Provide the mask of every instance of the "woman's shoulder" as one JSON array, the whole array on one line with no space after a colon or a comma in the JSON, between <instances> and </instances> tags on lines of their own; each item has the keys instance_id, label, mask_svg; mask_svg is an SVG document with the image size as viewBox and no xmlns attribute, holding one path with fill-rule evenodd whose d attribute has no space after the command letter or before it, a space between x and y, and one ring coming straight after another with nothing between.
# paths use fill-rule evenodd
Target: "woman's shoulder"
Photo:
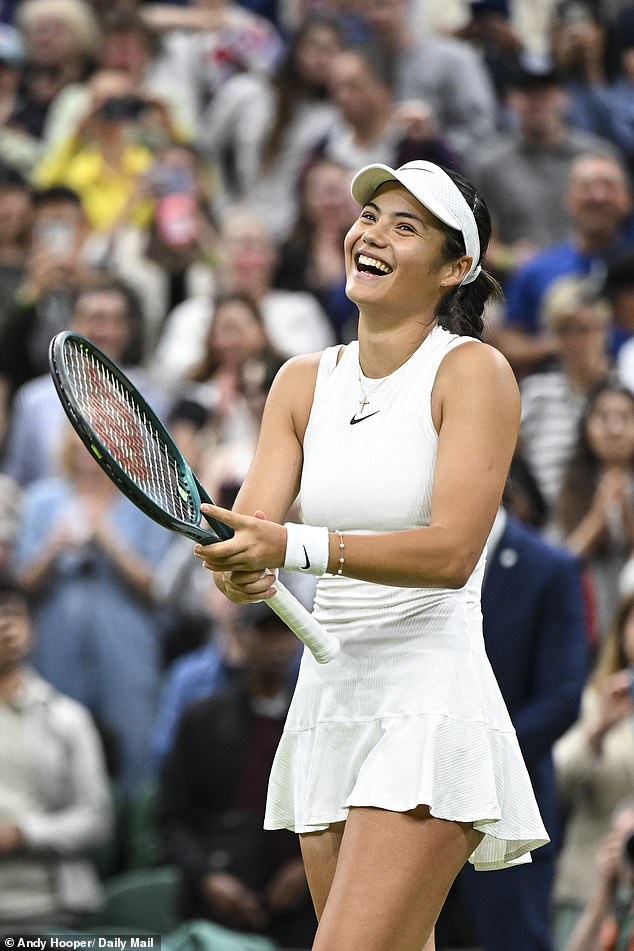
<instances>
[{"instance_id":1,"label":"woman's shoulder","mask_svg":"<svg viewBox=\"0 0 634 951\"><path fill-rule=\"evenodd\" d=\"M293 356L282 365L275 378L269 398L277 407L284 406L289 408L297 426L303 431L306 425L315 394L319 374L334 368L338 361L339 352L345 348L339 347L329 347L324 350Z\"/></svg>"},{"instance_id":2,"label":"woman's shoulder","mask_svg":"<svg viewBox=\"0 0 634 951\"><path fill-rule=\"evenodd\" d=\"M336 357L337 347L329 347L324 350L296 355L287 360L281 367L276 376L275 385L278 390L283 390L293 393L313 392L322 361L336 363Z\"/></svg>"},{"instance_id":3,"label":"woman's shoulder","mask_svg":"<svg viewBox=\"0 0 634 951\"><path fill-rule=\"evenodd\" d=\"M456 378L461 381L468 379L474 380L480 385L488 382L493 386L497 380L501 384L510 385L517 390L517 382L512 369L505 356L495 347L483 341L470 337L459 337L454 339L454 344L444 357L439 369L439 376L443 374L450 378Z\"/></svg>"}]
</instances>

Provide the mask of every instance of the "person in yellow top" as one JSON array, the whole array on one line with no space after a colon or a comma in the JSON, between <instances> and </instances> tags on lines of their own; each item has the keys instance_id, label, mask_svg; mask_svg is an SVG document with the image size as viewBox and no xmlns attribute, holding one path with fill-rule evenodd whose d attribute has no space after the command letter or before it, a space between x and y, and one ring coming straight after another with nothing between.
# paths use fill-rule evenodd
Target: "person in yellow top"
<instances>
[{"instance_id":1,"label":"person in yellow top","mask_svg":"<svg viewBox=\"0 0 634 951\"><path fill-rule=\"evenodd\" d=\"M110 232L126 212L140 178L154 162L154 146L180 138L178 131L172 126L167 109L162 101L141 96L123 72L104 70L95 74L90 83L91 98L87 112L72 135L43 157L33 173L33 182L38 189L57 185L67 185L80 196L85 213L92 228L101 232ZM132 217L133 222L143 228L151 218L151 202L136 203Z\"/></svg>"}]
</instances>

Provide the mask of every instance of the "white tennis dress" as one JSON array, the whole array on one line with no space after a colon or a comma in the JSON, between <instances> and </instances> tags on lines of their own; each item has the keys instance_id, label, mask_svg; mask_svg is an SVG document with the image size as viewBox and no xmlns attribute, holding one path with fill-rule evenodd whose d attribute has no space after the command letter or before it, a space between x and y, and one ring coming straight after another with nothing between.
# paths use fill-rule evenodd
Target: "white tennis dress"
<instances>
[{"instance_id":1,"label":"white tennis dress","mask_svg":"<svg viewBox=\"0 0 634 951\"><path fill-rule=\"evenodd\" d=\"M403 812L426 803L435 817L473 823L485 835L470 859L478 869L493 869L530 860L529 852L548 841L515 733L484 649L480 599L485 554L462 589L401 588L324 574L318 581L314 614L341 642L341 653L327 665L319 665L305 649L296 688L270 777L265 827L317 831L346 818L349 806L370 806ZM467 340L436 326L406 363L385 379L359 379L358 343L349 343L337 365L338 347L328 348L321 357L312 407L304 441L304 462L300 499L305 522L351 533L399 531L429 524L437 439L431 415L431 393L438 367L448 351ZM364 390L370 403L358 412Z\"/></svg>"}]
</instances>

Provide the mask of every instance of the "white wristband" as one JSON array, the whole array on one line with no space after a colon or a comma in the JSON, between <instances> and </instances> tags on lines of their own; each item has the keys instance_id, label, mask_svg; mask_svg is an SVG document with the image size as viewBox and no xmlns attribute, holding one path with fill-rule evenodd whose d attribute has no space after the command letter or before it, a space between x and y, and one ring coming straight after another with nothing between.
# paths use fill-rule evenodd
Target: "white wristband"
<instances>
[{"instance_id":1,"label":"white wristband","mask_svg":"<svg viewBox=\"0 0 634 951\"><path fill-rule=\"evenodd\" d=\"M326 572L329 556L329 534L327 528L287 522L284 526L287 531L287 540L284 566L284 570L295 571L320 576Z\"/></svg>"}]
</instances>

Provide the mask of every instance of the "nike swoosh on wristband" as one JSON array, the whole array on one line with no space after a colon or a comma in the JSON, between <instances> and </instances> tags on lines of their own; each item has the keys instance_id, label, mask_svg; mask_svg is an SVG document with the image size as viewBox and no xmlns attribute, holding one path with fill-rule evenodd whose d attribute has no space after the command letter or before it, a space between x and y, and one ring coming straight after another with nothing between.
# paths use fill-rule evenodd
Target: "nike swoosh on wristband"
<instances>
[{"instance_id":1,"label":"nike swoosh on wristband","mask_svg":"<svg viewBox=\"0 0 634 951\"><path fill-rule=\"evenodd\" d=\"M376 415L381 411L376 411L372 413L362 417L357 418L353 416L350 421L350 425L354 425L372 417L372 416Z\"/></svg>"},{"instance_id":2,"label":"nike swoosh on wristband","mask_svg":"<svg viewBox=\"0 0 634 951\"><path fill-rule=\"evenodd\" d=\"M306 565L300 566L300 570L305 570L310 568L310 562L307 553L305 545L302 545L306 561Z\"/></svg>"}]
</instances>

